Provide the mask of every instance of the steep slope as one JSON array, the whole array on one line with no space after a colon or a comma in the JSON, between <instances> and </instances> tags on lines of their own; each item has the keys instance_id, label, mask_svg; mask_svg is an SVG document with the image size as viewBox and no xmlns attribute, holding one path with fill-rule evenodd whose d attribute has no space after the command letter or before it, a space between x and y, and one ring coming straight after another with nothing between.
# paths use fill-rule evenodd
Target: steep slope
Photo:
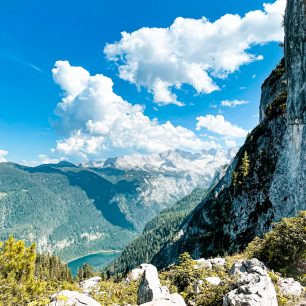
<instances>
[{"instance_id":1,"label":"steep slope","mask_svg":"<svg viewBox=\"0 0 306 306\"><path fill-rule=\"evenodd\" d=\"M292 0L288 2L285 18L285 58L264 83L262 89L262 95L260 105L261 122L250 134L228 169L226 174L217 185L197 207L180 229L175 238L168 244L153 258L152 262L160 267L166 266L176 260L182 251L188 251L195 257L205 257L243 249L255 236L261 236L271 228L272 222L278 221L283 217L295 215L298 211L306 209L305 195L306 191L305 168L306 149L305 140L306 76L305 78L306 56L305 38L306 32L305 3L299 0Z\"/></svg>"},{"instance_id":2,"label":"steep slope","mask_svg":"<svg viewBox=\"0 0 306 306\"><path fill-rule=\"evenodd\" d=\"M143 155L137 154L109 159L105 161L103 167L91 169L120 188L116 196L112 198L112 203L115 203L133 224L137 230L142 230L147 222L153 218L162 210L172 205L185 196L189 194L196 188L208 188L215 174L219 167L230 163L233 156L233 151L217 150L204 151L200 153L194 154L187 152L177 150L154 154ZM130 188L133 181L134 188Z\"/></svg>"},{"instance_id":3,"label":"steep slope","mask_svg":"<svg viewBox=\"0 0 306 306\"><path fill-rule=\"evenodd\" d=\"M193 192L182 199L169 208L167 208L146 224L142 234L128 245L117 259L116 259L104 269L106 273L113 274L124 273L141 264L142 263L151 261L155 254L159 252L163 246L173 238L182 223L189 214L204 197L208 193L207 189L200 188L196 188ZM213 179L209 190L211 190L225 173L227 165L219 168Z\"/></svg>"},{"instance_id":4,"label":"steep slope","mask_svg":"<svg viewBox=\"0 0 306 306\"><path fill-rule=\"evenodd\" d=\"M49 166L33 168L21 168L17 165L11 164L0 164L0 240L6 239L10 234L19 239L23 239L29 242L36 242L39 251L52 252L58 254L65 260L103 249L120 249L125 246L128 241L135 237L136 232L128 228L120 227L105 218L103 211L96 207L93 199L89 198L84 190L73 184L65 173Z\"/></svg>"},{"instance_id":5,"label":"steep slope","mask_svg":"<svg viewBox=\"0 0 306 306\"><path fill-rule=\"evenodd\" d=\"M164 245L166 243L171 240L183 221L187 216L203 198L206 193L204 189L196 189L189 195L180 200L170 208L164 210L157 216L147 223L141 235L131 242L118 258L113 261L106 269L107 273L113 274L124 273L130 270L144 262L149 262L153 257Z\"/></svg>"},{"instance_id":6,"label":"steep slope","mask_svg":"<svg viewBox=\"0 0 306 306\"><path fill-rule=\"evenodd\" d=\"M129 167L120 167L107 161L105 166L97 168L79 167L66 161L55 164L47 164L34 167L28 167L10 163L0 163L0 240L6 239L9 234L13 234L16 238L37 243L39 251L51 252L60 255L62 259L67 260L93 252L108 249L122 249L138 234L142 231L146 223L156 216L160 211L170 206L199 186L206 186L211 180L211 176L222 163L229 163L231 157L226 153L204 154L196 155L185 152L168 152L160 155L167 156L172 156L172 165L155 167L150 162L150 156L138 156L138 159L147 160L145 167L139 167L129 163ZM188 169L188 161L192 158L194 163L205 163L208 168L200 173L195 173L192 168ZM137 162L136 158L131 158L131 162Z\"/></svg>"}]
</instances>

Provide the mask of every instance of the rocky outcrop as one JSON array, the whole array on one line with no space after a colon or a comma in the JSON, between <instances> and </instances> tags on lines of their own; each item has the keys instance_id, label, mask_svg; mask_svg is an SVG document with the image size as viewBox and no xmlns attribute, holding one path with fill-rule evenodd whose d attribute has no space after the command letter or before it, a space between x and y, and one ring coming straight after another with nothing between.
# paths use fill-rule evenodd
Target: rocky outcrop
<instances>
[{"instance_id":1,"label":"rocky outcrop","mask_svg":"<svg viewBox=\"0 0 306 306\"><path fill-rule=\"evenodd\" d=\"M129 272L127 277L126 279L128 282L133 281L135 281L139 279L143 274L146 268L148 268L152 265L148 264L142 264L135 268Z\"/></svg>"},{"instance_id":2,"label":"rocky outcrop","mask_svg":"<svg viewBox=\"0 0 306 306\"><path fill-rule=\"evenodd\" d=\"M144 270L140 285L139 286L138 292L137 299L138 304L142 304L148 302L161 299L164 296L168 294L168 292L166 288L161 286L156 267L152 265L148 265Z\"/></svg>"},{"instance_id":3,"label":"rocky outcrop","mask_svg":"<svg viewBox=\"0 0 306 306\"><path fill-rule=\"evenodd\" d=\"M74 291L65 290L55 294L51 296L51 303L47 306L101 306L101 304L90 297L86 295L76 291Z\"/></svg>"},{"instance_id":4,"label":"rocky outcrop","mask_svg":"<svg viewBox=\"0 0 306 306\"><path fill-rule=\"evenodd\" d=\"M303 286L297 281L296 281L292 278L280 278L277 283L279 289L282 294L283 295L287 297L299 298L302 294L304 290Z\"/></svg>"},{"instance_id":5,"label":"rocky outcrop","mask_svg":"<svg viewBox=\"0 0 306 306\"><path fill-rule=\"evenodd\" d=\"M171 295L167 298L154 301L143 304L140 306L184 306L186 305L182 296L176 293Z\"/></svg>"},{"instance_id":6,"label":"rocky outcrop","mask_svg":"<svg viewBox=\"0 0 306 306\"><path fill-rule=\"evenodd\" d=\"M145 265L141 281L139 285L137 297L137 301L138 305L155 306L185 306L185 303L182 297L178 294L170 294L168 288L165 286L161 286L161 285L156 267L152 265Z\"/></svg>"},{"instance_id":7,"label":"rocky outcrop","mask_svg":"<svg viewBox=\"0 0 306 306\"><path fill-rule=\"evenodd\" d=\"M287 86L288 78L285 67L285 58L283 58L279 64L272 72L268 78L264 82L261 89L261 95L259 112L260 122L261 122L266 118L267 114L267 110L268 108L278 96L283 94L287 96Z\"/></svg>"},{"instance_id":8,"label":"rocky outcrop","mask_svg":"<svg viewBox=\"0 0 306 306\"><path fill-rule=\"evenodd\" d=\"M273 284L271 280L263 263L262 263L256 259L241 261L236 262L230 271L230 274L238 276L237 288L229 292L223 299L223 306L276 306L278 305L276 296L276 292Z\"/></svg>"},{"instance_id":9,"label":"rocky outcrop","mask_svg":"<svg viewBox=\"0 0 306 306\"><path fill-rule=\"evenodd\" d=\"M306 94L306 32L305 1L297 0L289 0L287 6L285 20L285 58L271 74L263 85L260 106L260 114L261 122L249 135L224 176L215 187L197 207L184 223L174 239L169 243L153 258L152 263L161 268L175 262L180 254L187 250L194 258L213 256L226 252L233 253L243 249L256 236L262 237L265 232L270 230L273 222L278 222L281 218L295 215L298 211L306 209L306 132L305 124ZM246 172L242 172L243 159L246 155L250 161Z\"/></svg>"},{"instance_id":10,"label":"rocky outcrop","mask_svg":"<svg viewBox=\"0 0 306 306\"><path fill-rule=\"evenodd\" d=\"M293 215L299 210L306 210L306 200L306 129L305 125L306 113L306 14L306 1L298 0L287 1L287 6L284 25L285 27L285 54L286 68L288 76L287 120L287 127L285 136L283 140L284 147L280 155L279 161L272 181L270 194L271 200L275 206L275 213L277 219L283 216Z\"/></svg>"},{"instance_id":11,"label":"rocky outcrop","mask_svg":"<svg viewBox=\"0 0 306 306\"><path fill-rule=\"evenodd\" d=\"M226 261L224 258L216 257L217 258L207 259L202 258L195 260L194 259L195 264L194 267L197 268L203 268L210 269L210 270L217 267L224 267L226 263Z\"/></svg>"},{"instance_id":12,"label":"rocky outcrop","mask_svg":"<svg viewBox=\"0 0 306 306\"><path fill-rule=\"evenodd\" d=\"M221 283L221 279L218 277L206 277L204 280L210 284L213 285L217 286Z\"/></svg>"},{"instance_id":13,"label":"rocky outcrop","mask_svg":"<svg viewBox=\"0 0 306 306\"><path fill-rule=\"evenodd\" d=\"M93 290L97 289L98 286L100 281L101 281L101 277L97 276L93 277L92 277L81 282L80 283L79 285L81 289L84 294L89 295Z\"/></svg>"}]
</instances>

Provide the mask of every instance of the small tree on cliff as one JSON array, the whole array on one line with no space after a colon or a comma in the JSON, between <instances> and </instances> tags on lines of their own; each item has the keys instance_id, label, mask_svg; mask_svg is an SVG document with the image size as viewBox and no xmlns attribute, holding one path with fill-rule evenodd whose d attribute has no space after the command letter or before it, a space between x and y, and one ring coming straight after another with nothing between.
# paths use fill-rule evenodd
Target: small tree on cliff
<instances>
[{"instance_id":1,"label":"small tree on cliff","mask_svg":"<svg viewBox=\"0 0 306 306\"><path fill-rule=\"evenodd\" d=\"M250 163L247 151L245 151L242 160L241 164L239 168L239 171L242 176L245 177L249 174L249 171Z\"/></svg>"}]
</instances>

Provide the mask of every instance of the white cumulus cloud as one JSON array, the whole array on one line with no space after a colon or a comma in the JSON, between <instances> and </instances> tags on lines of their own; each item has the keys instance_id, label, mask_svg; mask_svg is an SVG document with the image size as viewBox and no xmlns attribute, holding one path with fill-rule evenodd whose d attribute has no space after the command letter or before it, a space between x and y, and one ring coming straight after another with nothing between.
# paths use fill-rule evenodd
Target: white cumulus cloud
<instances>
[{"instance_id":1,"label":"white cumulus cloud","mask_svg":"<svg viewBox=\"0 0 306 306\"><path fill-rule=\"evenodd\" d=\"M173 92L173 88L179 88L183 84L189 84L199 93L210 93L219 89L216 79L224 78L239 69L240 66L263 58L262 56L251 53L250 48L255 45L259 45L269 42L282 42L284 34L281 25L282 16L286 5L286 0L278 0L271 4L264 4L262 10L250 11L242 17L238 15L227 14L212 22L206 18L196 19L178 17L169 28L151 28L145 27L131 33L123 32L120 41L105 45L104 52L108 59L117 63L120 77L139 87L143 86L153 93L154 101L160 105L171 104L183 105L177 100L177 96Z\"/></svg>"},{"instance_id":2,"label":"white cumulus cloud","mask_svg":"<svg viewBox=\"0 0 306 306\"><path fill-rule=\"evenodd\" d=\"M206 141L200 138L192 131L181 126L175 126L169 121L162 124L156 119L151 119L145 115L143 106L131 104L113 92L113 81L109 78L100 74L92 76L84 68L71 66L68 61L57 61L52 71L54 79L64 91L62 101L57 105L56 114L59 119L55 124L61 131L65 131L65 136L57 142L57 150L65 154L81 156L85 158L92 153L96 155L108 150L117 149L130 150L144 152L159 152L171 149L179 148L191 151L197 151L206 148L219 147L216 143L210 140Z\"/></svg>"},{"instance_id":3,"label":"white cumulus cloud","mask_svg":"<svg viewBox=\"0 0 306 306\"><path fill-rule=\"evenodd\" d=\"M39 154L37 159L35 160L25 160L19 161L19 163L26 166L33 167L43 164L54 164L58 163L63 160L65 159L61 158L57 158L51 157L45 154Z\"/></svg>"},{"instance_id":4,"label":"white cumulus cloud","mask_svg":"<svg viewBox=\"0 0 306 306\"><path fill-rule=\"evenodd\" d=\"M218 115L214 116L214 115L209 114L205 116L200 116L196 118L197 120L196 129L198 130L202 130L200 129L205 128L209 131L229 138L242 138L246 136L247 135L247 131L240 127L228 121L226 121L223 115Z\"/></svg>"},{"instance_id":5,"label":"white cumulus cloud","mask_svg":"<svg viewBox=\"0 0 306 306\"><path fill-rule=\"evenodd\" d=\"M222 101L221 102L221 106L227 106L225 107L235 108L237 106L247 104L249 103L249 101L241 100L224 100Z\"/></svg>"},{"instance_id":6,"label":"white cumulus cloud","mask_svg":"<svg viewBox=\"0 0 306 306\"><path fill-rule=\"evenodd\" d=\"M0 164L2 162L6 162L7 160L6 159L7 154L8 156L8 151L2 150L0 148Z\"/></svg>"},{"instance_id":7,"label":"white cumulus cloud","mask_svg":"<svg viewBox=\"0 0 306 306\"><path fill-rule=\"evenodd\" d=\"M224 139L224 141L227 147L232 148L236 148L238 147L236 142L233 140L228 139Z\"/></svg>"}]
</instances>

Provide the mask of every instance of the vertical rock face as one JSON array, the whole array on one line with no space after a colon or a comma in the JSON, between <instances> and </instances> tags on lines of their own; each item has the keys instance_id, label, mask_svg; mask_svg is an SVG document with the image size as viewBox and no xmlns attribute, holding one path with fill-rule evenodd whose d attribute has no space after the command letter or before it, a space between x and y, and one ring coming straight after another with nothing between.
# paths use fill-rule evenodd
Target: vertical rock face
<instances>
[{"instance_id":1,"label":"vertical rock face","mask_svg":"<svg viewBox=\"0 0 306 306\"><path fill-rule=\"evenodd\" d=\"M263 84L260 106L260 123L250 134L224 176L217 185L197 207L184 224L174 240L163 248L153 259L153 263L161 267L171 264L184 251L190 252L195 258L213 256L227 251L234 252L243 248L256 236L261 236L271 228L271 223L279 220L283 217L295 215L299 210L306 210L306 139L305 135L306 83L306 31L305 0L288 0L285 18L285 57Z\"/></svg>"},{"instance_id":2,"label":"vertical rock face","mask_svg":"<svg viewBox=\"0 0 306 306\"><path fill-rule=\"evenodd\" d=\"M306 82L305 84L306 77L306 0L287 0L287 7L285 17L285 52L287 69L289 76L289 94L287 103L288 107L288 115L289 123L296 123L305 124L306 114Z\"/></svg>"},{"instance_id":3,"label":"vertical rock face","mask_svg":"<svg viewBox=\"0 0 306 306\"><path fill-rule=\"evenodd\" d=\"M280 94L287 95L287 75L285 65L285 58L283 58L278 66L274 69L269 77L265 81L262 86L259 114L260 120L261 123L266 117L267 109L271 104Z\"/></svg>"},{"instance_id":4,"label":"vertical rock face","mask_svg":"<svg viewBox=\"0 0 306 306\"><path fill-rule=\"evenodd\" d=\"M272 199L278 207L277 211L279 215L284 215L291 214L300 209L305 209L306 197L306 130L305 124L306 118L306 0L291 0L287 2L287 7L285 17L285 53L286 67L288 75L287 123L287 130L284 141L285 145L284 149L280 157L280 161L272 183L271 194ZM286 205L281 206L282 198L287 198Z\"/></svg>"}]
</instances>

